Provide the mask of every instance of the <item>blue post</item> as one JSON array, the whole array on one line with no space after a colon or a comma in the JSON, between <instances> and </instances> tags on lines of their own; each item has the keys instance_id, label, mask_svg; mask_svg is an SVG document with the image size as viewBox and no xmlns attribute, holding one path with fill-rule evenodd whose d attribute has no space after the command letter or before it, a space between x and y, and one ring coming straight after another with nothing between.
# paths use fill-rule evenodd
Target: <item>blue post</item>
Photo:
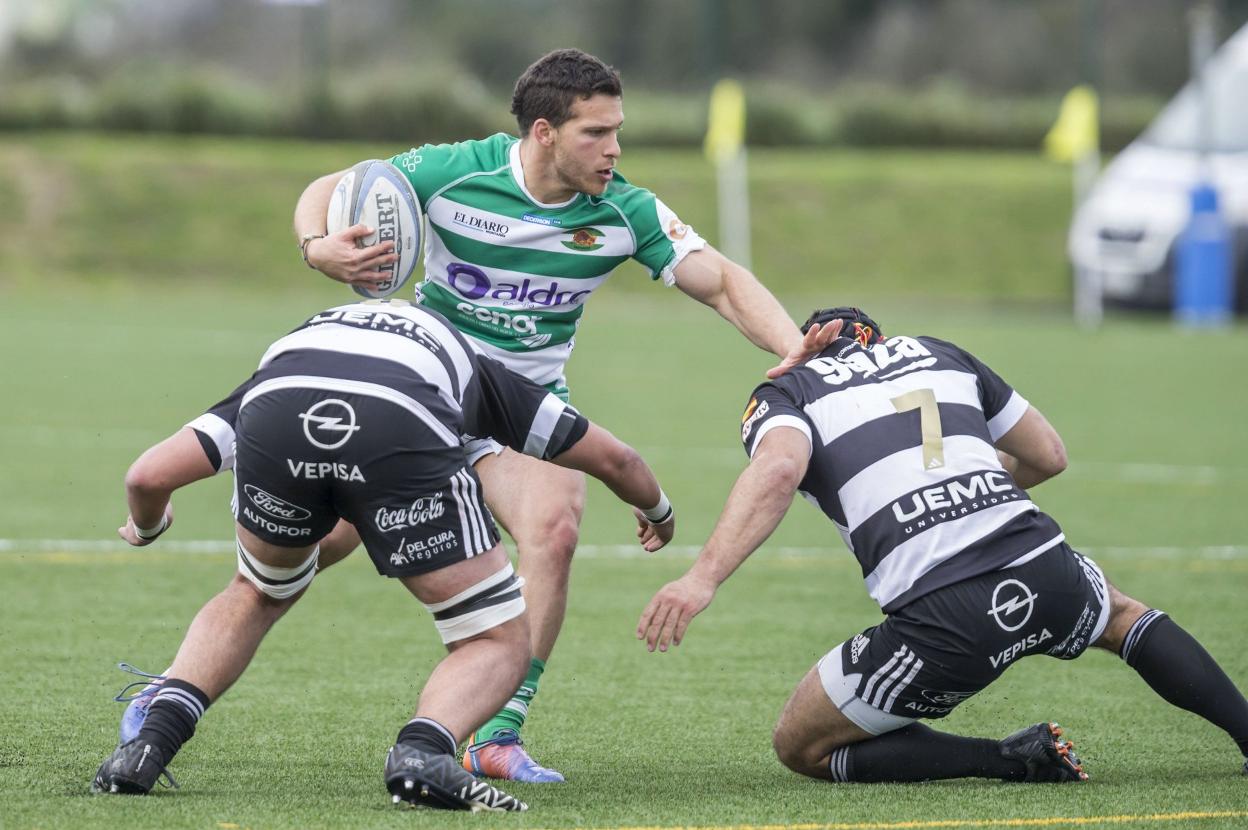
<instances>
[{"instance_id":1,"label":"blue post","mask_svg":"<svg viewBox=\"0 0 1248 830\"><path fill-rule=\"evenodd\" d=\"M1176 269L1174 277L1174 310L1176 319L1185 325L1206 326L1226 324L1232 319L1233 293L1231 267L1231 237L1229 228L1219 209L1217 189L1207 183L1199 183L1191 191L1191 215L1187 226L1178 239Z\"/></svg>"}]
</instances>

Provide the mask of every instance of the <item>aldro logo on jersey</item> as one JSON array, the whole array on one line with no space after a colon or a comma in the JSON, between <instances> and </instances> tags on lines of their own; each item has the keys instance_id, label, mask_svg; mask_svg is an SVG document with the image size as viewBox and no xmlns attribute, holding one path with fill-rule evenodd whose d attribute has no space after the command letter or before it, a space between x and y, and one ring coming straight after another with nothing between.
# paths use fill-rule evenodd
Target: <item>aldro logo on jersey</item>
<instances>
[{"instance_id":1,"label":"aldro logo on jersey","mask_svg":"<svg viewBox=\"0 0 1248 830\"><path fill-rule=\"evenodd\" d=\"M565 232L571 236L571 240L560 240L564 247L577 252L584 252L598 250L604 246L597 240L605 235L603 231L592 227L582 227Z\"/></svg>"}]
</instances>

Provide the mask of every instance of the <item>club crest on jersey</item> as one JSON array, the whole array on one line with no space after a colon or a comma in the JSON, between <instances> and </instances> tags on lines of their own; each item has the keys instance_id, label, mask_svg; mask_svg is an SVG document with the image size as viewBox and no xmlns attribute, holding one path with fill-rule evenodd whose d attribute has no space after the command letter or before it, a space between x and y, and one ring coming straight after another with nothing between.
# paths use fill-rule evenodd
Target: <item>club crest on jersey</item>
<instances>
[{"instance_id":1,"label":"club crest on jersey","mask_svg":"<svg viewBox=\"0 0 1248 830\"><path fill-rule=\"evenodd\" d=\"M597 241L605 235L603 231L592 227L583 227L564 232L571 235L571 240L561 240L562 244L568 249L581 252L593 251L602 248L604 244Z\"/></svg>"},{"instance_id":2,"label":"club crest on jersey","mask_svg":"<svg viewBox=\"0 0 1248 830\"><path fill-rule=\"evenodd\" d=\"M680 241L688 234L688 226L677 219L673 218L667 225L666 235L673 241Z\"/></svg>"}]
</instances>

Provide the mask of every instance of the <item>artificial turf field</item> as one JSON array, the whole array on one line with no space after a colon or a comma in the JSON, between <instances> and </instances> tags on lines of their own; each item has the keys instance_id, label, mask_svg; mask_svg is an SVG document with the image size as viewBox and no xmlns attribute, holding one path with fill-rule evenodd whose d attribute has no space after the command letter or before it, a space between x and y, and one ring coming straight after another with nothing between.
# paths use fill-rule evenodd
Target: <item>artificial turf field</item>
<instances>
[{"instance_id":1,"label":"artificial turf field","mask_svg":"<svg viewBox=\"0 0 1248 830\"><path fill-rule=\"evenodd\" d=\"M121 480L128 461L234 387L270 341L311 313L350 297L341 287L294 270L285 293L234 288L77 288L70 298L11 288L0 296L0 352L4 353L0 573L0 827L526 827L530 828L1108 826L1229 828L1248 825L1248 788L1234 744L1202 720L1164 705L1117 657L1095 652L1071 664L1040 657L1024 661L944 721L944 729L996 737L1045 718L1067 726L1093 779L1085 785L1017 785L963 781L904 786L831 785L790 775L770 753L770 727L794 684L824 651L880 618L833 529L800 499L774 538L728 582L676 651L649 655L631 633L652 591L687 568L745 460L737 441L740 409L768 361L706 310L655 287L652 293L605 292L591 303L570 372L574 403L645 453L677 506L678 536L671 549L650 557L633 550L629 513L593 483L564 631L525 731L536 758L568 775L566 786L510 785L532 808L524 815L478 816L392 810L381 783L382 757L442 649L426 613L401 588L378 577L361 552L323 574L263 645L251 670L209 712L171 769L183 788L140 799L90 796L89 779L116 741L120 659L157 671L167 665L191 617L233 574L225 478L177 496L177 525L158 545L133 551L116 541L114 529L124 517ZM1205 643L1240 686L1248 688L1244 637L1248 580L1248 444L1243 433L1248 334L1179 335L1163 321L1114 320L1098 334L1078 334L1060 313L891 304L867 306L887 329L950 337L979 354L1044 411L1066 439L1072 467L1032 495L1122 589L1167 611ZM861 298L782 297L795 316L817 301Z\"/></svg>"}]
</instances>

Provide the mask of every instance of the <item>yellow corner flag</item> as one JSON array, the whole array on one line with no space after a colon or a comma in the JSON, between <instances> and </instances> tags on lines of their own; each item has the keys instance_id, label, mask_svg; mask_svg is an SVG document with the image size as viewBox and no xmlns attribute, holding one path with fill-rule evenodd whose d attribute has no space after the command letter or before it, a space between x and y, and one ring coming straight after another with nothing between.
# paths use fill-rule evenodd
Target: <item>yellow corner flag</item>
<instances>
[{"instance_id":1,"label":"yellow corner flag","mask_svg":"<svg viewBox=\"0 0 1248 830\"><path fill-rule=\"evenodd\" d=\"M1045 154L1051 159L1062 162L1072 162L1099 149L1098 99L1095 90L1087 85L1079 85L1070 90L1063 99L1057 120L1044 139Z\"/></svg>"},{"instance_id":2,"label":"yellow corner flag","mask_svg":"<svg viewBox=\"0 0 1248 830\"><path fill-rule=\"evenodd\" d=\"M704 143L704 152L712 162L721 163L733 158L744 144L745 132L745 95L742 87L736 80L722 79L713 88L710 99L708 129Z\"/></svg>"}]
</instances>

